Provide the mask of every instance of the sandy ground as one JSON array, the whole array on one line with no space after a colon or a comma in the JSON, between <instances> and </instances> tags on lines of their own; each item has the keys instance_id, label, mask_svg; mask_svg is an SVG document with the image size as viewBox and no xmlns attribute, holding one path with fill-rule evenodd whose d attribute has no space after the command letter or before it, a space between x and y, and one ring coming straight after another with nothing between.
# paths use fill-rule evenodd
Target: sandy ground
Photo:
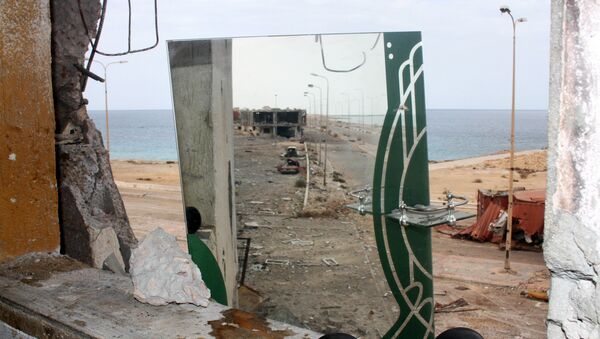
<instances>
[{"instance_id":1,"label":"sandy ground","mask_svg":"<svg viewBox=\"0 0 600 339\"><path fill-rule=\"evenodd\" d=\"M340 207L348 201L345 194L349 188L370 183L377 135L376 130L364 131L339 125L331 128L338 137L328 137L328 185L326 191L322 185L322 169L314 163L307 217L294 217L302 208L304 188L298 186L298 175L279 175L274 168L281 161L278 156L290 142L236 135L236 205L240 235L252 238L246 284L259 292L264 300L260 302L245 302L244 306L273 318L325 332L340 330L360 337L375 338L383 335L399 314L381 271L370 219ZM433 232L435 301L444 304L463 298L469 303L461 312L437 313L435 320L437 333L449 327L464 326L475 328L487 338L545 338L545 318L548 304L523 297L520 293L529 288L547 288L547 277L541 253L517 251L512 255L515 274L507 274L502 270L504 253L492 244L453 239L439 232ZM176 235L185 248L185 231L177 165L157 162L112 161L113 171L124 200L135 233L139 238L159 226ZM507 186L508 162L506 154L430 164L431 200L440 199L445 189L474 199L478 188L501 189ZM515 185L530 188L543 188L545 181L545 151L521 153L516 162ZM310 143L311 159L317 159L318 144ZM342 173L342 182L332 180L332 170ZM329 266L323 262L323 258L333 258L339 265ZM317 134L309 129L306 134L309 141Z\"/></svg>"}]
</instances>

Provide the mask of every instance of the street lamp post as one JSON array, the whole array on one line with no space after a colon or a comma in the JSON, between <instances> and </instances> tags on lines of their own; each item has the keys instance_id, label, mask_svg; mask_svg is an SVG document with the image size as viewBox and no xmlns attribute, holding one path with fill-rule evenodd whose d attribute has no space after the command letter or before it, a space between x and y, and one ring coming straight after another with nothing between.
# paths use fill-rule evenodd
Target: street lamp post
<instances>
[{"instance_id":1,"label":"street lamp post","mask_svg":"<svg viewBox=\"0 0 600 339\"><path fill-rule=\"evenodd\" d=\"M97 60L92 60L92 62L100 64L103 68L104 72L104 85L105 107L105 115L106 137L106 148L108 153L110 154L109 127L109 123L108 102L107 85L108 81L107 76L107 71L110 65L115 64L122 64L128 62L125 60L111 62L105 65L101 62Z\"/></svg>"},{"instance_id":2,"label":"street lamp post","mask_svg":"<svg viewBox=\"0 0 600 339\"><path fill-rule=\"evenodd\" d=\"M304 97L306 97L308 104L306 108L307 108L307 116L312 110L311 100L310 97L308 96L308 92L304 92Z\"/></svg>"},{"instance_id":3,"label":"street lamp post","mask_svg":"<svg viewBox=\"0 0 600 339\"><path fill-rule=\"evenodd\" d=\"M363 134L365 132L364 117L364 113L365 108L364 101L365 95L364 97L364 92L362 89L358 88L359 89L354 89L361 93L361 121Z\"/></svg>"},{"instance_id":4,"label":"street lamp post","mask_svg":"<svg viewBox=\"0 0 600 339\"><path fill-rule=\"evenodd\" d=\"M311 88L317 88L319 91L320 107L319 112L319 126L322 126L322 119L323 105L322 88L319 86L312 84L308 84L308 87Z\"/></svg>"},{"instance_id":5,"label":"street lamp post","mask_svg":"<svg viewBox=\"0 0 600 339\"><path fill-rule=\"evenodd\" d=\"M371 119L371 127L374 131L374 113L375 112L374 105L374 99L373 97L369 97L371 105L370 115Z\"/></svg>"},{"instance_id":6,"label":"street lamp post","mask_svg":"<svg viewBox=\"0 0 600 339\"><path fill-rule=\"evenodd\" d=\"M312 84L308 84L309 89L310 88L317 88L319 91L320 104L318 105L320 106L319 111L319 122L318 126L319 134L321 131L322 123L323 103L322 92L322 88L319 86ZM322 144L322 137L319 137L319 145L318 149L319 157L319 164L321 164Z\"/></svg>"},{"instance_id":7,"label":"street lamp post","mask_svg":"<svg viewBox=\"0 0 600 339\"><path fill-rule=\"evenodd\" d=\"M316 77L324 79L326 82L326 108L325 131L325 145L324 164L324 168L323 185L326 186L327 182L326 180L327 176L327 139L328 135L329 111L329 83L328 79L324 76L314 73L310 73L310 75Z\"/></svg>"},{"instance_id":8,"label":"street lamp post","mask_svg":"<svg viewBox=\"0 0 600 339\"><path fill-rule=\"evenodd\" d=\"M347 125L349 129L350 127L351 120L350 117L350 95L347 93L344 92L340 94L343 95L345 95L347 99Z\"/></svg>"},{"instance_id":9,"label":"street lamp post","mask_svg":"<svg viewBox=\"0 0 600 339\"><path fill-rule=\"evenodd\" d=\"M515 81L516 41L516 25L521 22L525 22L526 18L520 18L515 20L510 10L507 6L502 6L500 9L501 13L506 13L511 17L513 31L512 62L512 95L511 118L511 142L509 168L508 206L507 227L505 249L505 270L509 271L511 270L510 261L510 254L512 242L512 233L513 201L513 181L514 163L515 141Z\"/></svg>"},{"instance_id":10,"label":"street lamp post","mask_svg":"<svg viewBox=\"0 0 600 339\"><path fill-rule=\"evenodd\" d=\"M313 125L317 125L315 124L317 107L316 104L316 97L314 93L310 92L305 92L304 91L305 95L310 95L312 98L313 102L311 111L313 116L312 123L313 121Z\"/></svg>"}]
</instances>

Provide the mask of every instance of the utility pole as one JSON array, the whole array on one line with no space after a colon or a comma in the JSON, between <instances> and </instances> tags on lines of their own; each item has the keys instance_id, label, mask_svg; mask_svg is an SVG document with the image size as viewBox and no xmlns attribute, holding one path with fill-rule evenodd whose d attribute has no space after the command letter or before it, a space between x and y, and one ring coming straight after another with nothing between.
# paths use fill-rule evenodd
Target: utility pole
<instances>
[{"instance_id":1,"label":"utility pole","mask_svg":"<svg viewBox=\"0 0 600 339\"><path fill-rule=\"evenodd\" d=\"M515 79L516 71L515 73L516 50L516 23L525 22L526 18L520 18L515 21L514 17L512 15L510 10L506 5L500 8L501 13L507 13L510 17L512 22L513 34L512 59L512 95L511 118L511 142L509 168L509 179L508 194L507 229L505 247L505 262L504 266L505 270L509 271L511 270L510 257L512 242L512 234L513 202L513 180L514 164L515 142Z\"/></svg>"}]
</instances>

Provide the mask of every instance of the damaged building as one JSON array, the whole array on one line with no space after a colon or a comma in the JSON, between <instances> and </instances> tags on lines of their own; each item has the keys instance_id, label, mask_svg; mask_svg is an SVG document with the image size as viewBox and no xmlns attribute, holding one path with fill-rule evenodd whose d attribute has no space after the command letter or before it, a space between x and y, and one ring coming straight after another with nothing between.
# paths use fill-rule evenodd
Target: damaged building
<instances>
[{"instance_id":1,"label":"damaged building","mask_svg":"<svg viewBox=\"0 0 600 339\"><path fill-rule=\"evenodd\" d=\"M306 110L302 109L291 109L265 108L257 110L242 110L240 113L240 119L241 125L244 130L251 131L263 135L269 135L272 137L278 136L288 138L303 137L303 130L306 123Z\"/></svg>"}]
</instances>

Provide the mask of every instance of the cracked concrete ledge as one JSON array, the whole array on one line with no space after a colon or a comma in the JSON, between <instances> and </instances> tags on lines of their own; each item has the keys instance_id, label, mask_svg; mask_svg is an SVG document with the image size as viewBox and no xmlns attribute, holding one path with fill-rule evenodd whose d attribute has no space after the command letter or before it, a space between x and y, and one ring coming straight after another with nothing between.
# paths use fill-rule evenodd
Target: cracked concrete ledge
<instances>
[{"instance_id":1,"label":"cracked concrete ledge","mask_svg":"<svg viewBox=\"0 0 600 339\"><path fill-rule=\"evenodd\" d=\"M195 338L199 337L216 338L245 337L249 335L263 338L317 338L322 336L315 332L279 322L268 320L212 302L206 308L189 305L171 304L157 307L138 302L134 299L132 283L129 277L123 276L92 268L85 268L67 272L57 273L48 279L30 284L26 284L15 278L0 276L0 321L20 331L36 337L86 338L95 337L109 338L114 337L130 337L151 338L168 337Z\"/></svg>"}]
</instances>

